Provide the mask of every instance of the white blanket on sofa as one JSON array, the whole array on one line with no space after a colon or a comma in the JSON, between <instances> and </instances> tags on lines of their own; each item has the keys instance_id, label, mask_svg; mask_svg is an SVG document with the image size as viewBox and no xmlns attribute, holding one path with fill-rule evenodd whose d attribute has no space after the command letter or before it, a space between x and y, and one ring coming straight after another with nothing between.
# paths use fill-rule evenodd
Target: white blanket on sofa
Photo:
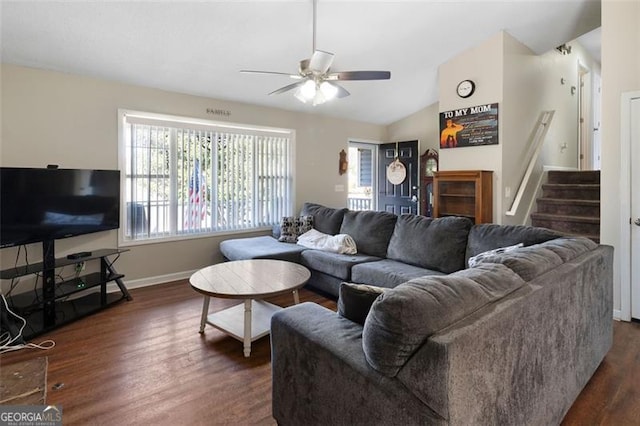
<instances>
[{"instance_id":1,"label":"white blanket on sofa","mask_svg":"<svg viewBox=\"0 0 640 426\"><path fill-rule=\"evenodd\" d=\"M344 254L357 254L357 249L356 244L352 237L346 234L329 235L320 232L312 228L311 230L303 234L298 237L297 244L310 248L326 251Z\"/></svg>"}]
</instances>

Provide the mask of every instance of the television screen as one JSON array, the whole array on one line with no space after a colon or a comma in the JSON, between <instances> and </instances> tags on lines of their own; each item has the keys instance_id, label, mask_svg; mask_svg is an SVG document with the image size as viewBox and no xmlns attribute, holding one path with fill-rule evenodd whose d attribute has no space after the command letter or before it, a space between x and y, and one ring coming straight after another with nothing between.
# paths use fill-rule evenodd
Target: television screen
<instances>
[{"instance_id":1,"label":"television screen","mask_svg":"<svg viewBox=\"0 0 640 426\"><path fill-rule=\"evenodd\" d=\"M119 228L120 184L120 171L113 170L48 169L2 167L0 171L0 248L62 238Z\"/></svg>"}]
</instances>

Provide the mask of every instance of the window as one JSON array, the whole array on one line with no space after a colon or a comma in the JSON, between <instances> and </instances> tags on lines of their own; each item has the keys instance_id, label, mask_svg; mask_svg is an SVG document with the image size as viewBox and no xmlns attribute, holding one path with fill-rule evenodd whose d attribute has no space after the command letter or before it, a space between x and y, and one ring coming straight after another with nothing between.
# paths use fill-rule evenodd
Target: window
<instances>
[{"instance_id":1,"label":"window","mask_svg":"<svg viewBox=\"0 0 640 426\"><path fill-rule=\"evenodd\" d=\"M362 148L357 148L358 159L357 163L358 167L358 186L363 187L372 187L372 165L373 163L372 156L373 158L372 149Z\"/></svg>"},{"instance_id":2,"label":"window","mask_svg":"<svg viewBox=\"0 0 640 426\"><path fill-rule=\"evenodd\" d=\"M281 217L290 214L292 202L291 156L293 131L289 130L238 126L193 119L187 119L120 110L121 126L120 156L124 187L122 192L123 222L121 229L121 244L199 236L220 232L255 229L269 227L279 222Z\"/></svg>"}]
</instances>

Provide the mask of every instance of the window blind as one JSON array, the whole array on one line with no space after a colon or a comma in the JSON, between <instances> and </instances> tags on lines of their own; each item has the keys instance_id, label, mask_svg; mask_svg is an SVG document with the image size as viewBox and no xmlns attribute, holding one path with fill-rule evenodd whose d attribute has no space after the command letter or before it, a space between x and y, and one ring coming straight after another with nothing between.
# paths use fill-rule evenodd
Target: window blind
<instances>
[{"instance_id":1,"label":"window blind","mask_svg":"<svg viewBox=\"0 0 640 426\"><path fill-rule=\"evenodd\" d=\"M123 195L126 205L125 214L124 241L137 241L266 227L279 223L281 216L290 215L292 200L291 133L279 129L221 126L199 122L179 122L155 115L147 117L139 113L135 115L124 115L124 138L125 190Z\"/></svg>"}]
</instances>

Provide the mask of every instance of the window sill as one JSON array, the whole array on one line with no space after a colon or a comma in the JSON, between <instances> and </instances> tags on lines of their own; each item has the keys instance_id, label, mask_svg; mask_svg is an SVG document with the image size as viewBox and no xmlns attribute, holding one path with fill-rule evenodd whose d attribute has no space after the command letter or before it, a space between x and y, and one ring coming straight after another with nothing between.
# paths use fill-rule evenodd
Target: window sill
<instances>
[{"instance_id":1,"label":"window sill","mask_svg":"<svg viewBox=\"0 0 640 426\"><path fill-rule=\"evenodd\" d=\"M260 227L250 229L226 231L222 231L203 234L190 234L159 238L154 238L142 240L124 240L120 234L119 237L118 247L126 247L143 246L151 244L158 244L189 240L207 238L214 238L237 235L265 232L271 232L272 227Z\"/></svg>"}]
</instances>

